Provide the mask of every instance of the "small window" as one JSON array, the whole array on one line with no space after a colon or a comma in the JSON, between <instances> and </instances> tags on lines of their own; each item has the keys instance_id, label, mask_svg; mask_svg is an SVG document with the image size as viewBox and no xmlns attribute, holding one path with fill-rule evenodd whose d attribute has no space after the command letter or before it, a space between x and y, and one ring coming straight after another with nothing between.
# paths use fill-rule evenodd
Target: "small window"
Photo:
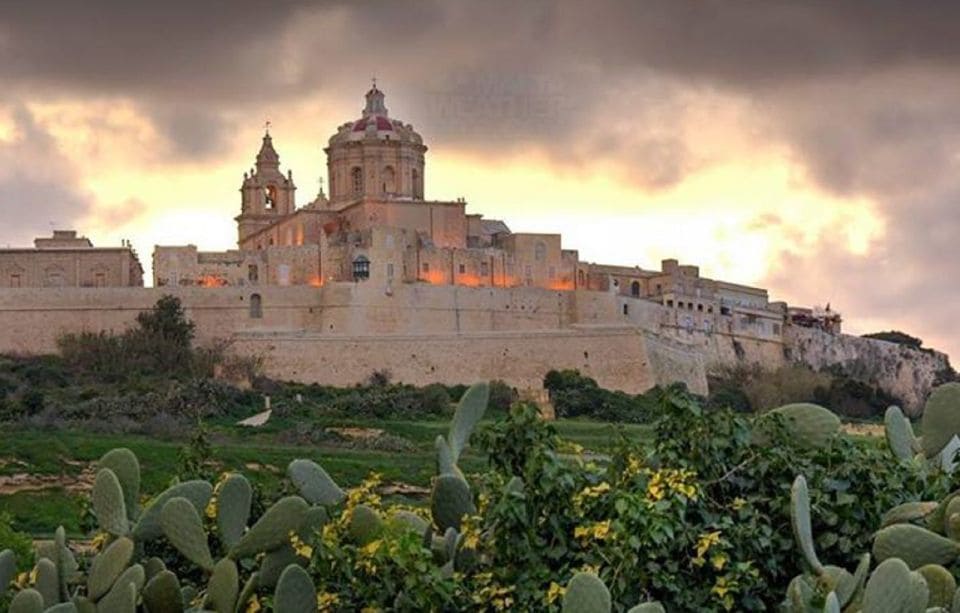
<instances>
[{"instance_id":1,"label":"small window","mask_svg":"<svg viewBox=\"0 0 960 613\"><path fill-rule=\"evenodd\" d=\"M17 288L21 287L21 274L11 274L10 279L10 287Z\"/></svg>"},{"instance_id":2,"label":"small window","mask_svg":"<svg viewBox=\"0 0 960 613\"><path fill-rule=\"evenodd\" d=\"M701 312L703 311L703 304L698 304L697 306L697 310Z\"/></svg>"},{"instance_id":3,"label":"small window","mask_svg":"<svg viewBox=\"0 0 960 613\"><path fill-rule=\"evenodd\" d=\"M422 265L422 270L425 274L430 272L430 266L428 262L424 262Z\"/></svg>"},{"instance_id":4,"label":"small window","mask_svg":"<svg viewBox=\"0 0 960 613\"><path fill-rule=\"evenodd\" d=\"M629 313L629 305L627 304L623 304L623 315L628 315Z\"/></svg>"},{"instance_id":5,"label":"small window","mask_svg":"<svg viewBox=\"0 0 960 613\"><path fill-rule=\"evenodd\" d=\"M639 297L641 289L639 281L633 281L631 285L631 295L634 297Z\"/></svg>"},{"instance_id":6,"label":"small window","mask_svg":"<svg viewBox=\"0 0 960 613\"><path fill-rule=\"evenodd\" d=\"M258 266L254 264L250 264L252 265L248 265L248 280L252 283L257 283L259 275L258 272Z\"/></svg>"},{"instance_id":7,"label":"small window","mask_svg":"<svg viewBox=\"0 0 960 613\"><path fill-rule=\"evenodd\" d=\"M466 269L465 264L460 263L458 268L459 272L459 274L464 274L466 273Z\"/></svg>"},{"instance_id":8,"label":"small window","mask_svg":"<svg viewBox=\"0 0 960 613\"><path fill-rule=\"evenodd\" d=\"M258 319L263 317L262 308L262 297L258 294L253 294L250 296L249 307L249 312L250 318Z\"/></svg>"},{"instance_id":9,"label":"small window","mask_svg":"<svg viewBox=\"0 0 960 613\"><path fill-rule=\"evenodd\" d=\"M723 315L730 315L730 311L729 307L721 306L720 309L720 314Z\"/></svg>"},{"instance_id":10,"label":"small window","mask_svg":"<svg viewBox=\"0 0 960 613\"><path fill-rule=\"evenodd\" d=\"M353 191L355 195L359 195L363 193L363 170L359 167L354 167L351 172L352 176L353 187Z\"/></svg>"},{"instance_id":11,"label":"small window","mask_svg":"<svg viewBox=\"0 0 960 613\"><path fill-rule=\"evenodd\" d=\"M687 303L687 306L688 310L693 310L694 305L691 301L690 303Z\"/></svg>"},{"instance_id":12,"label":"small window","mask_svg":"<svg viewBox=\"0 0 960 613\"><path fill-rule=\"evenodd\" d=\"M102 272L95 273L95 277L94 281L95 287L106 287L106 274Z\"/></svg>"},{"instance_id":13,"label":"small window","mask_svg":"<svg viewBox=\"0 0 960 613\"><path fill-rule=\"evenodd\" d=\"M354 280L364 280L369 278L370 274L370 261L366 257L362 255L353 260L353 276Z\"/></svg>"},{"instance_id":14,"label":"small window","mask_svg":"<svg viewBox=\"0 0 960 613\"><path fill-rule=\"evenodd\" d=\"M672 308L674 305L674 303L672 299L666 301L667 306Z\"/></svg>"}]
</instances>

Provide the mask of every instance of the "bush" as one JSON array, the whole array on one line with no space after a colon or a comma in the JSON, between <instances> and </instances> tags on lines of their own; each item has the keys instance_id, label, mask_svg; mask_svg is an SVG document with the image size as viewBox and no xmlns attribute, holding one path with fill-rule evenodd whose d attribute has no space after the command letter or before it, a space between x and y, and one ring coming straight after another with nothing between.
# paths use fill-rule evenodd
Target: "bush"
<instances>
[{"instance_id":1,"label":"bush","mask_svg":"<svg viewBox=\"0 0 960 613\"><path fill-rule=\"evenodd\" d=\"M582 416L605 421L642 423L646 421L659 392L655 389L641 395L634 396L618 391L607 390L600 387L594 379L581 375L578 370L550 370L544 378L544 386L548 391L558 418L565 418Z\"/></svg>"},{"instance_id":2,"label":"bush","mask_svg":"<svg viewBox=\"0 0 960 613\"><path fill-rule=\"evenodd\" d=\"M11 550L15 553L17 561L17 567L19 571L24 572L28 571L33 567L34 561L34 551L32 538L28 535L13 529L13 517L9 514L5 512L0 512L0 551L7 549ZM2 596L3 589L7 586L0 586L0 596Z\"/></svg>"}]
</instances>

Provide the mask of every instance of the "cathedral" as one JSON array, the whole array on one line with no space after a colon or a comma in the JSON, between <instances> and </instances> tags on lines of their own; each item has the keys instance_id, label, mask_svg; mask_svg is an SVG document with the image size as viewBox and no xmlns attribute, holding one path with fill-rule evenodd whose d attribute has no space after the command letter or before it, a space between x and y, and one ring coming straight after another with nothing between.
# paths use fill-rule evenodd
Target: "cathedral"
<instances>
[{"instance_id":1,"label":"cathedral","mask_svg":"<svg viewBox=\"0 0 960 613\"><path fill-rule=\"evenodd\" d=\"M593 290L649 300L675 311L678 326L704 331L735 325L776 337L786 316L785 305L769 302L766 290L701 277L696 266L682 266L675 260L664 260L660 271L582 262L576 250L564 249L559 234L513 233L504 222L468 212L465 200L432 200L425 197L426 146L412 125L390 116L383 93L375 84L366 94L360 117L339 126L326 146L328 195L321 190L314 200L298 208L293 173L281 169L280 158L269 131L264 134L254 167L244 174L240 190L240 213L237 217L238 249L224 252L201 252L194 246L156 247L153 258L154 286L169 286L318 286L341 282L370 284L390 295L399 284L425 284L487 288L527 287L558 291Z\"/></svg>"}]
</instances>

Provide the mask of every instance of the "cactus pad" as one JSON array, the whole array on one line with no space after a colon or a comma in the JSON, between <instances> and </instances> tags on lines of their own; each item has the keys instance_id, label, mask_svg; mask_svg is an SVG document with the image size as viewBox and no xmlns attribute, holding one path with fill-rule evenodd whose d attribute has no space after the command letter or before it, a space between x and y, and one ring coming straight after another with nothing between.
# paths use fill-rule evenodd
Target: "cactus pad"
<instances>
[{"instance_id":1,"label":"cactus pad","mask_svg":"<svg viewBox=\"0 0 960 613\"><path fill-rule=\"evenodd\" d=\"M886 440L893 454L900 460L908 461L912 459L915 453L916 439L911 424L903 414L900 408L896 406L889 406L885 413L884 420Z\"/></svg>"},{"instance_id":2,"label":"cactus pad","mask_svg":"<svg viewBox=\"0 0 960 613\"><path fill-rule=\"evenodd\" d=\"M923 577L927 584L929 591L929 597L926 607L931 608L941 607L948 610L952 605L954 594L957 589L957 585L956 581L950 572L942 566L938 565L925 565L916 570Z\"/></svg>"},{"instance_id":3,"label":"cactus pad","mask_svg":"<svg viewBox=\"0 0 960 613\"><path fill-rule=\"evenodd\" d=\"M437 453L437 466L438 474L448 474L458 476L462 478L462 473L457 465L452 452L446 440L442 435L438 435L435 440L435 446Z\"/></svg>"},{"instance_id":4,"label":"cactus pad","mask_svg":"<svg viewBox=\"0 0 960 613\"><path fill-rule=\"evenodd\" d=\"M217 526L221 540L228 548L234 546L242 537L250 515L252 496L252 489L249 482L242 474L231 474L221 485L217 495Z\"/></svg>"},{"instance_id":5,"label":"cactus pad","mask_svg":"<svg viewBox=\"0 0 960 613\"><path fill-rule=\"evenodd\" d=\"M256 590L259 585L259 572L253 572L249 577L240 592L237 601L236 611L238 612L247 611L249 602L252 596L254 596Z\"/></svg>"},{"instance_id":6,"label":"cactus pad","mask_svg":"<svg viewBox=\"0 0 960 613\"><path fill-rule=\"evenodd\" d=\"M4 592L16 575L17 568L16 557L15 553L9 549L5 549L0 554L0 593Z\"/></svg>"},{"instance_id":7,"label":"cactus pad","mask_svg":"<svg viewBox=\"0 0 960 613\"><path fill-rule=\"evenodd\" d=\"M42 596L37 590L31 589L25 589L18 592L13 598L10 604L9 613L43 613L44 609L44 602Z\"/></svg>"},{"instance_id":8,"label":"cactus pad","mask_svg":"<svg viewBox=\"0 0 960 613\"><path fill-rule=\"evenodd\" d=\"M144 565L146 578L148 582L155 576L166 569L165 563L159 557L152 557L147 559Z\"/></svg>"},{"instance_id":9,"label":"cactus pad","mask_svg":"<svg viewBox=\"0 0 960 613\"><path fill-rule=\"evenodd\" d=\"M290 544L286 544L266 553L261 562L259 570L259 585L268 588L273 588L276 584L281 574L286 567L292 564L303 565L303 560L296 553Z\"/></svg>"},{"instance_id":10,"label":"cactus pad","mask_svg":"<svg viewBox=\"0 0 960 613\"><path fill-rule=\"evenodd\" d=\"M883 561L875 570L866 584L862 610L877 613L888 613L912 611L925 611L929 595L929 590L925 581L921 575L911 571L903 561L895 558Z\"/></svg>"},{"instance_id":11,"label":"cactus pad","mask_svg":"<svg viewBox=\"0 0 960 613\"><path fill-rule=\"evenodd\" d=\"M889 558L899 558L911 568L917 568L929 564L950 565L960 554L960 544L921 527L910 524L896 524L877 531L873 546L873 555L879 561L885 561Z\"/></svg>"},{"instance_id":12,"label":"cactus pad","mask_svg":"<svg viewBox=\"0 0 960 613\"><path fill-rule=\"evenodd\" d=\"M428 522L423 518L415 513L405 510L399 510L393 512L390 516L387 523L391 531L399 532L405 532L409 531L421 535L430 527Z\"/></svg>"},{"instance_id":13,"label":"cactus pad","mask_svg":"<svg viewBox=\"0 0 960 613\"><path fill-rule=\"evenodd\" d=\"M647 603L640 604L629 609L627 613L666 613L664 607L658 602L649 602Z\"/></svg>"},{"instance_id":14,"label":"cactus pad","mask_svg":"<svg viewBox=\"0 0 960 613\"><path fill-rule=\"evenodd\" d=\"M471 492L468 484L461 478L451 475L441 475L435 480L431 496L431 511L434 523L442 532L451 527L459 530L462 518L466 515L470 515L476 512Z\"/></svg>"},{"instance_id":15,"label":"cactus pad","mask_svg":"<svg viewBox=\"0 0 960 613\"><path fill-rule=\"evenodd\" d=\"M45 606L49 607L60 602L59 576L56 565L50 560L46 558L41 558L37 563L34 570L36 578L34 588L41 594Z\"/></svg>"},{"instance_id":16,"label":"cactus pad","mask_svg":"<svg viewBox=\"0 0 960 613\"><path fill-rule=\"evenodd\" d=\"M345 498L345 494L324 469L314 462L306 459L295 459L288 465L287 473L293 483L304 499L311 504L330 505L337 505Z\"/></svg>"},{"instance_id":17,"label":"cactus pad","mask_svg":"<svg viewBox=\"0 0 960 613\"><path fill-rule=\"evenodd\" d=\"M383 521L377 511L366 505L360 505L357 506L352 510L348 529L350 535L358 544L363 545L369 543L379 537L383 530Z\"/></svg>"},{"instance_id":18,"label":"cactus pad","mask_svg":"<svg viewBox=\"0 0 960 613\"><path fill-rule=\"evenodd\" d=\"M449 430L448 441L454 464L458 461L477 423L481 420L489 402L490 389L488 383L484 382L472 385L462 396L456 408Z\"/></svg>"},{"instance_id":19,"label":"cactus pad","mask_svg":"<svg viewBox=\"0 0 960 613\"><path fill-rule=\"evenodd\" d=\"M46 609L43 613L77 613L78 610L76 605L72 602L62 602Z\"/></svg>"},{"instance_id":20,"label":"cactus pad","mask_svg":"<svg viewBox=\"0 0 960 613\"><path fill-rule=\"evenodd\" d=\"M183 599L178 579L174 573L164 569L159 572L148 581L143 591L143 600L147 610L151 612L158 611L174 613L182 613L184 606Z\"/></svg>"},{"instance_id":21,"label":"cactus pad","mask_svg":"<svg viewBox=\"0 0 960 613\"><path fill-rule=\"evenodd\" d=\"M192 480L172 486L157 496L150 505L146 507L133 531L133 535L140 541L148 541L158 538L163 535L163 530L160 524L160 514L166 502L175 497L181 497L190 501L198 512L203 512L213 493L213 486L204 480Z\"/></svg>"},{"instance_id":22,"label":"cactus pad","mask_svg":"<svg viewBox=\"0 0 960 613\"><path fill-rule=\"evenodd\" d=\"M562 607L563 613L610 613L612 605L610 592L602 580L593 573L579 572L569 581L563 598Z\"/></svg>"},{"instance_id":23,"label":"cactus pad","mask_svg":"<svg viewBox=\"0 0 960 613\"><path fill-rule=\"evenodd\" d=\"M291 565L286 568L281 575L276 588L274 598L274 612L279 613L315 613L317 609L317 596L314 584L309 574L299 566Z\"/></svg>"},{"instance_id":24,"label":"cactus pad","mask_svg":"<svg viewBox=\"0 0 960 613\"><path fill-rule=\"evenodd\" d=\"M131 582L118 582L97 604L97 610L100 611L114 613L136 613L137 590L135 585Z\"/></svg>"},{"instance_id":25,"label":"cactus pad","mask_svg":"<svg viewBox=\"0 0 960 613\"><path fill-rule=\"evenodd\" d=\"M791 489L791 523L796 541L800 548L807 563L815 573L822 574L823 566L818 559L815 550L811 524L809 495L805 478L801 475L795 479Z\"/></svg>"},{"instance_id":26,"label":"cactus pad","mask_svg":"<svg viewBox=\"0 0 960 613\"><path fill-rule=\"evenodd\" d=\"M206 535L200 516L190 501L181 497L176 497L167 501L160 514L160 522L167 540L186 558L208 572L212 570L214 565Z\"/></svg>"},{"instance_id":27,"label":"cactus pad","mask_svg":"<svg viewBox=\"0 0 960 613\"><path fill-rule=\"evenodd\" d=\"M134 551L134 542L128 538L122 537L113 542L94 558L87 579L87 594L90 599L97 600L107 593L116 580L123 572L131 561Z\"/></svg>"},{"instance_id":28,"label":"cactus pad","mask_svg":"<svg viewBox=\"0 0 960 613\"><path fill-rule=\"evenodd\" d=\"M304 499L298 496L289 496L280 500L268 509L261 517L230 551L229 555L232 559L236 560L262 552L272 550L288 541L290 532L297 532L303 523L309 509L308 505Z\"/></svg>"},{"instance_id":29,"label":"cactus pad","mask_svg":"<svg viewBox=\"0 0 960 613\"><path fill-rule=\"evenodd\" d=\"M208 584L206 597L204 606L219 613L233 613L236 603L239 590L239 575L235 562L228 558L223 558L216 564Z\"/></svg>"},{"instance_id":30,"label":"cactus pad","mask_svg":"<svg viewBox=\"0 0 960 613\"><path fill-rule=\"evenodd\" d=\"M929 458L936 456L956 434L960 434L960 383L948 383L934 388L926 403L921 421L923 436L922 443L923 453Z\"/></svg>"},{"instance_id":31,"label":"cactus pad","mask_svg":"<svg viewBox=\"0 0 960 613\"><path fill-rule=\"evenodd\" d=\"M106 453L97 463L100 468L108 468L115 474L119 481L123 495L128 518L131 522L136 519L140 493L141 475L139 463L136 455L130 450L126 448L116 448Z\"/></svg>"},{"instance_id":32,"label":"cactus pad","mask_svg":"<svg viewBox=\"0 0 960 613\"><path fill-rule=\"evenodd\" d=\"M798 446L809 449L825 446L840 430L840 420L833 412L819 405L808 403L793 403L769 411L767 415L778 415L782 416L784 426L790 434L790 440ZM762 434L765 416L760 419L759 428Z\"/></svg>"},{"instance_id":33,"label":"cactus pad","mask_svg":"<svg viewBox=\"0 0 960 613\"><path fill-rule=\"evenodd\" d=\"M939 503L935 502L909 502L898 505L887 511L883 516L881 522L881 527L885 527L899 523L907 523L926 518L937 509Z\"/></svg>"},{"instance_id":34,"label":"cactus pad","mask_svg":"<svg viewBox=\"0 0 960 613\"><path fill-rule=\"evenodd\" d=\"M113 471L107 468L101 468L96 476L92 492L92 506L99 525L101 529L115 536L122 536L128 533L129 526L123 492L119 480Z\"/></svg>"}]
</instances>

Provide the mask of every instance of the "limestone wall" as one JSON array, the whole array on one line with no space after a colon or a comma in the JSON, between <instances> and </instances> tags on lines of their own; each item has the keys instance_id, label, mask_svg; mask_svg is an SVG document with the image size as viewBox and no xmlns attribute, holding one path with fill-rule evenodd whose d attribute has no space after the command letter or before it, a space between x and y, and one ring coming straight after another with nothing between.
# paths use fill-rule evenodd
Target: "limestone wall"
<instances>
[{"instance_id":1,"label":"limestone wall","mask_svg":"<svg viewBox=\"0 0 960 613\"><path fill-rule=\"evenodd\" d=\"M803 363L815 369L825 369L833 366L841 368L848 376L875 384L883 390L900 399L906 412L912 415L919 415L930 391L949 366L947 355L938 352L917 350L895 343L846 335L832 335L819 330L788 325L785 332L790 361Z\"/></svg>"}]
</instances>

